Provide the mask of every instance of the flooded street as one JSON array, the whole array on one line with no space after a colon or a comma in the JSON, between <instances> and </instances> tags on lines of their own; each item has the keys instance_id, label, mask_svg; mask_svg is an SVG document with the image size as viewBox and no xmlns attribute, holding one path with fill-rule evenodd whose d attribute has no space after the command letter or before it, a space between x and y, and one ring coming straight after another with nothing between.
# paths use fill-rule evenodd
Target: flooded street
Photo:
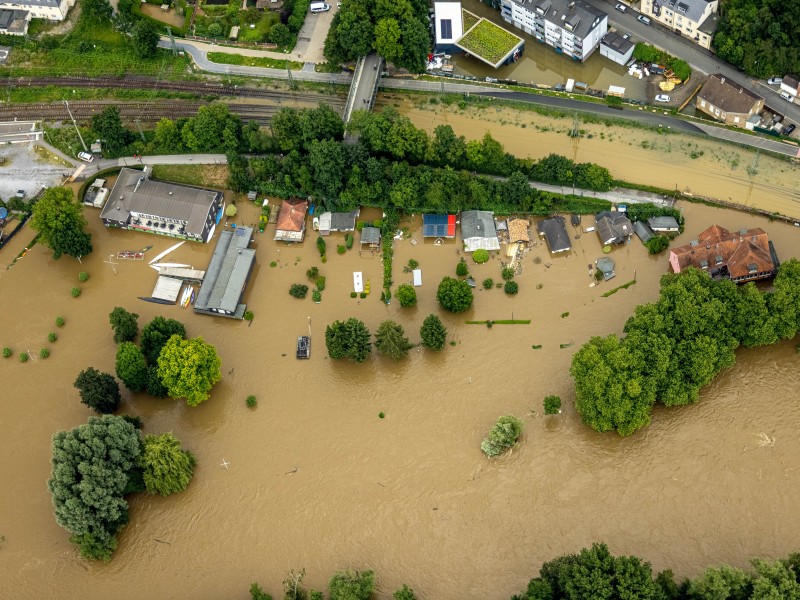
<instances>
[{"instance_id":1,"label":"flooded street","mask_svg":"<svg viewBox=\"0 0 800 600\"><path fill-rule=\"evenodd\" d=\"M406 582L425 600L505 599L522 589L544 561L604 539L614 553L633 553L681 576L698 574L710 564L747 565L749 557L778 557L796 550L800 521L794 499L800 489L797 354L792 343L737 352L737 364L705 390L698 405L655 412L652 425L629 438L596 434L581 423L573 407L574 392L568 370L572 353L591 336L619 332L635 305L657 298L659 276L667 270L667 257L650 258L638 240L613 250L617 278L590 289L586 266L602 255L596 234L582 234L569 255L552 258L540 242L525 257L517 297L496 289L476 292L475 307L465 314L443 316L455 345L438 354L414 349L406 362L394 363L374 355L362 366L327 359L323 328L334 320L357 316L374 332L383 318L398 319L414 343L424 316L438 310L434 295L441 276L454 274L461 245L423 243L416 219L401 223L419 243L396 241L394 283L411 279L401 270L411 257L419 261L424 283L414 310L380 303L381 261L369 252L336 254L337 234L328 239L328 263L321 264L311 231L302 246L272 243L273 224L256 238L258 264L246 298L256 317L252 323L195 315L189 310L140 302L156 282L155 272L142 262L107 264L109 253L154 243L151 257L173 244L173 240L101 227L97 211L87 210L95 251L80 264L67 258L56 261L39 245L8 271L11 253L1 253L0 300L4 313L0 344L19 351L51 347L51 357L22 364L14 357L0 361L4 394L0 513L0 597L24 597L139 598L211 599L244 597L253 580L277 597L287 570L306 567L308 586L322 589L337 568L375 569L382 599ZM50 470L50 439L54 432L83 423L90 414L71 385L79 371L90 366L113 373L115 350L107 314L118 305L138 313L140 328L157 314L185 321L189 336L201 335L219 349L223 376L209 401L194 409L181 402L124 393L123 411L143 417L146 433L173 432L198 458L197 474L186 492L166 498L139 495L132 503L131 519L110 565L84 562L54 519L46 483ZM740 213L683 203L688 227L677 243L686 243L713 222L731 229L760 226L769 233L782 260L800 254L797 228ZM511 413L525 418L523 441L510 456L489 462L480 451L480 442L498 416ZM288 296L289 285L306 282L305 271L315 265L328 278L321 305ZM186 244L169 258L204 269L213 246ZM369 299L351 299L352 271L362 271L374 290ZM470 268L476 280L500 277L499 256ZM540 406L548 393L564 398L564 414L545 418ZM294 359L296 337L309 331L313 332L310 361ZM533 319L530 325L465 326L464 319L507 319ZM67 319L56 343L45 343L57 314ZM81 269L91 273L79 299L69 297ZM257 210L241 203L239 222L254 223ZM601 294L636 277L638 284L604 299ZM257 395L257 409L244 406L248 394ZM28 229L19 235L27 243L34 234Z\"/></svg>"}]
</instances>

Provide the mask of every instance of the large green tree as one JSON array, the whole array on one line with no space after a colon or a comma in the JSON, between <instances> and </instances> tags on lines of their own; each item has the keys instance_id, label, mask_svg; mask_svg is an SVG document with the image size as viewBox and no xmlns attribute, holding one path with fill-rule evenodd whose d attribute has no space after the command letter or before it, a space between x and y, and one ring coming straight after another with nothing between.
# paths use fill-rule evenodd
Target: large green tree
<instances>
[{"instance_id":1,"label":"large green tree","mask_svg":"<svg viewBox=\"0 0 800 600\"><path fill-rule=\"evenodd\" d=\"M417 296L415 288L409 284L401 284L396 291L395 296L402 307L412 307L416 305L417 301Z\"/></svg>"},{"instance_id":2,"label":"large green tree","mask_svg":"<svg viewBox=\"0 0 800 600\"><path fill-rule=\"evenodd\" d=\"M145 358L138 346L131 342L127 341L122 343L118 346L116 358L116 374L126 387L133 392L141 392L145 390L147 386L147 366Z\"/></svg>"},{"instance_id":3,"label":"large green tree","mask_svg":"<svg viewBox=\"0 0 800 600\"><path fill-rule=\"evenodd\" d=\"M466 281L456 279L449 277L444 277L438 286L437 295L437 300L444 309L454 313L459 313L465 311L471 307L473 300L473 294L472 290Z\"/></svg>"},{"instance_id":4,"label":"large green tree","mask_svg":"<svg viewBox=\"0 0 800 600\"><path fill-rule=\"evenodd\" d=\"M118 344L122 342L129 342L134 340L138 333L138 314L132 313L121 307L115 307L109 315L109 320L114 332L114 342Z\"/></svg>"},{"instance_id":5,"label":"large green tree","mask_svg":"<svg viewBox=\"0 0 800 600\"><path fill-rule=\"evenodd\" d=\"M434 314L430 314L424 320L420 330L421 344L427 348L436 351L442 351L446 341L447 331L440 318Z\"/></svg>"},{"instance_id":6,"label":"large green tree","mask_svg":"<svg viewBox=\"0 0 800 600\"><path fill-rule=\"evenodd\" d=\"M375 588L375 576L374 572L370 570L362 572L348 570L336 573L329 582L329 594L330 600L370 600Z\"/></svg>"},{"instance_id":7,"label":"large green tree","mask_svg":"<svg viewBox=\"0 0 800 600\"><path fill-rule=\"evenodd\" d=\"M156 55L159 39L159 34L154 24L147 20L143 19L137 22L132 31L132 44L135 54L141 58L151 58Z\"/></svg>"},{"instance_id":8,"label":"large green tree","mask_svg":"<svg viewBox=\"0 0 800 600\"><path fill-rule=\"evenodd\" d=\"M370 332L363 322L353 317L344 322L336 321L326 327L326 346L330 357L334 359L349 358L355 362L360 363L367 359L371 351Z\"/></svg>"},{"instance_id":9,"label":"large green tree","mask_svg":"<svg viewBox=\"0 0 800 600\"><path fill-rule=\"evenodd\" d=\"M210 397L210 391L221 378L221 363L214 346L206 342L200 337L185 340L179 335L173 335L162 348L158 360L158 376L172 398L185 398L188 406L196 406Z\"/></svg>"},{"instance_id":10,"label":"large green tree","mask_svg":"<svg viewBox=\"0 0 800 600\"><path fill-rule=\"evenodd\" d=\"M174 319L168 319L161 316L157 316L150 321L142 330L140 338L141 350L149 366L157 366L157 361L162 349L167 342L173 335L177 335L182 338L186 338L185 326L180 322Z\"/></svg>"},{"instance_id":11,"label":"large green tree","mask_svg":"<svg viewBox=\"0 0 800 600\"><path fill-rule=\"evenodd\" d=\"M84 21L95 24L110 21L113 10L108 0L82 0L80 18Z\"/></svg>"},{"instance_id":12,"label":"large green tree","mask_svg":"<svg viewBox=\"0 0 800 600\"><path fill-rule=\"evenodd\" d=\"M182 137L184 145L192 152L236 152L239 148L242 125L239 117L231 113L227 105L218 103L202 106L198 111L197 116L189 119L182 128Z\"/></svg>"},{"instance_id":13,"label":"large green tree","mask_svg":"<svg viewBox=\"0 0 800 600\"><path fill-rule=\"evenodd\" d=\"M121 417L106 415L101 417L90 417L87 423L69 431L58 432L53 438L52 475L47 484L51 493L57 523L73 534L70 540L79 545L84 558L109 560L116 545L115 535L128 521L128 505L123 496L131 472L135 467L141 451L141 442L138 429Z\"/></svg>"},{"instance_id":14,"label":"large green tree","mask_svg":"<svg viewBox=\"0 0 800 600\"><path fill-rule=\"evenodd\" d=\"M179 441L170 432L159 435L149 435L144 437L142 453L140 457L140 465L143 469L144 484L148 493L165 496L184 491L192 478L196 460L192 453L182 449Z\"/></svg>"},{"instance_id":15,"label":"large green tree","mask_svg":"<svg viewBox=\"0 0 800 600\"><path fill-rule=\"evenodd\" d=\"M90 367L80 373L73 384L79 391L82 402L97 412L103 414L110 414L116 411L121 400L118 384L112 376Z\"/></svg>"},{"instance_id":16,"label":"large green tree","mask_svg":"<svg viewBox=\"0 0 800 600\"><path fill-rule=\"evenodd\" d=\"M39 233L39 241L53 251L53 256L56 260L64 254L77 258L87 255L92 252L91 235L83 231L86 221L83 215L82 208L74 199L72 190L62 187L48 188L35 204L32 212L31 227Z\"/></svg>"},{"instance_id":17,"label":"large green tree","mask_svg":"<svg viewBox=\"0 0 800 600\"><path fill-rule=\"evenodd\" d=\"M104 153L111 157L118 156L131 140L131 133L123 126L120 115L119 110L116 106L110 105L97 114L92 117L92 129L96 137L102 141Z\"/></svg>"},{"instance_id":18,"label":"large green tree","mask_svg":"<svg viewBox=\"0 0 800 600\"><path fill-rule=\"evenodd\" d=\"M793 339L800 328L800 263L798 259L793 258L781 264L779 271L774 281L774 291L768 298L768 305L772 318L775 333L782 339Z\"/></svg>"},{"instance_id":19,"label":"large green tree","mask_svg":"<svg viewBox=\"0 0 800 600\"><path fill-rule=\"evenodd\" d=\"M395 360L399 360L407 356L408 352L413 346L405 335L403 327L394 321L390 320L385 320L379 326L375 335L375 346L378 352Z\"/></svg>"}]
</instances>

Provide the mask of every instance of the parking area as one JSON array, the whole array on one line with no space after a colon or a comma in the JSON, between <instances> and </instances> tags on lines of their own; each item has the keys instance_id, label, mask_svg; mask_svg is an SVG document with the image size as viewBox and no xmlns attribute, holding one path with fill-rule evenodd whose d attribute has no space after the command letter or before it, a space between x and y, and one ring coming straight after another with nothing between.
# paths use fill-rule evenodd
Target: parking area
<instances>
[{"instance_id":1,"label":"parking area","mask_svg":"<svg viewBox=\"0 0 800 600\"><path fill-rule=\"evenodd\" d=\"M18 191L23 191L27 197L33 196L43 187L55 186L71 175L73 168L61 159L51 154L44 148L28 143L0 145L0 192L0 198L6 200L16 195Z\"/></svg>"}]
</instances>

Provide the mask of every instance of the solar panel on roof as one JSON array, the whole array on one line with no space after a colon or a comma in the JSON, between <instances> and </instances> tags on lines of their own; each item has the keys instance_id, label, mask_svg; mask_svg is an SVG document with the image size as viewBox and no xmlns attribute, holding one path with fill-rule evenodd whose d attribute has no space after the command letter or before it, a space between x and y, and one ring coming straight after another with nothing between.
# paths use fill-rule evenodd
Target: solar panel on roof
<instances>
[{"instance_id":1,"label":"solar panel on roof","mask_svg":"<svg viewBox=\"0 0 800 600\"><path fill-rule=\"evenodd\" d=\"M235 230L235 234L240 237L245 235L246 233L245 228L238 228Z\"/></svg>"}]
</instances>

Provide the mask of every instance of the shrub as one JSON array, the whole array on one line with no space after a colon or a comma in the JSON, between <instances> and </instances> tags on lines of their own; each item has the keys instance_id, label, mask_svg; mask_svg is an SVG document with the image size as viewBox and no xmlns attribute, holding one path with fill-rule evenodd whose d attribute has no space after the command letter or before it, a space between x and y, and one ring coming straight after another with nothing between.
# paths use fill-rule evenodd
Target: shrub
<instances>
[{"instance_id":1,"label":"shrub","mask_svg":"<svg viewBox=\"0 0 800 600\"><path fill-rule=\"evenodd\" d=\"M419 267L419 262L413 259L410 259L408 263L408 270L411 271Z\"/></svg>"},{"instance_id":2,"label":"shrub","mask_svg":"<svg viewBox=\"0 0 800 600\"><path fill-rule=\"evenodd\" d=\"M473 300L473 293L466 281L445 277L440 283L437 292L437 299L444 309L454 313L463 312L471 307Z\"/></svg>"},{"instance_id":3,"label":"shrub","mask_svg":"<svg viewBox=\"0 0 800 600\"><path fill-rule=\"evenodd\" d=\"M416 291L412 285L404 284L399 286L395 294L402 308L403 307L412 307L416 305L417 299Z\"/></svg>"},{"instance_id":4,"label":"shrub","mask_svg":"<svg viewBox=\"0 0 800 600\"><path fill-rule=\"evenodd\" d=\"M57 334L53 332L52 332L48 334L48 341L51 343L55 342L57 339Z\"/></svg>"},{"instance_id":5,"label":"shrub","mask_svg":"<svg viewBox=\"0 0 800 600\"><path fill-rule=\"evenodd\" d=\"M226 217L231 218L235 217L238 211L237 212L237 208L234 204L230 204L225 208L225 213Z\"/></svg>"},{"instance_id":6,"label":"shrub","mask_svg":"<svg viewBox=\"0 0 800 600\"><path fill-rule=\"evenodd\" d=\"M243 315L243 319L247 321L252 321L254 317L254 313L250 310L246 310Z\"/></svg>"},{"instance_id":7,"label":"shrub","mask_svg":"<svg viewBox=\"0 0 800 600\"><path fill-rule=\"evenodd\" d=\"M81 271L78 275L78 280L81 282L86 282L89 278L89 274L86 272Z\"/></svg>"},{"instance_id":8,"label":"shrub","mask_svg":"<svg viewBox=\"0 0 800 600\"><path fill-rule=\"evenodd\" d=\"M302 299L306 297L308 290L308 286L301 284L292 284L289 291L289 294L296 298Z\"/></svg>"},{"instance_id":9,"label":"shrub","mask_svg":"<svg viewBox=\"0 0 800 600\"><path fill-rule=\"evenodd\" d=\"M480 264L486 263L489 259L489 254L488 250L484 249L478 249L473 252L472 257L475 263Z\"/></svg>"},{"instance_id":10,"label":"shrub","mask_svg":"<svg viewBox=\"0 0 800 600\"><path fill-rule=\"evenodd\" d=\"M345 244L347 249L351 249L353 247L354 241L354 237L352 234L348 233L345 236Z\"/></svg>"},{"instance_id":11,"label":"shrub","mask_svg":"<svg viewBox=\"0 0 800 600\"><path fill-rule=\"evenodd\" d=\"M319 274L319 270L318 267L314 266L307 270L306 273L307 278L312 281L316 280Z\"/></svg>"},{"instance_id":12,"label":"shrub","mask_svg":"<svg viewBox=\"0 0 800 600\"><path fill-rule=\"evenodd\" d=\"M512 415L508 415L499 418L488 435L481 444L482 451L490 458L497 456L508 450L516 444L522 432L523 424L521 420Z\"/></svg>"},{"instance_id":13,"label":"shrub","mask_svg":"<svg viewBox=\"0 0 800 600\"><path fill-rule=\"evenodd\" d=\"M669 239L665 236L655 236L649 240L644 244L648 248L649 254L653 255L658 254L662 252L668 248L670 243Z\"/></svg>"},{"instance_id":14,"label":"shrub","mask_svg":"<svg viewBox=\"0 0 800 600\"><path fill-rule=\"evenodd\" d=\"M326 255L326 242L324 238L320 236L318 236L316 243L317 248L319 253L322 258Z\"/></svg>"},{"instance_id":15,"label":"shrub","mask_svg":"<svg viewBox=\"0 0 800 600\"><path fill-rule=\"evenodd\" d=\"M61 326L62 328L65 323L65 321L63 317L59 316L57 316L55 320L55 322L56 326L60 328Z\"/></svg>"},{"instance_id":16,"label":"shrub","mask_svg":"<svg viewBox=\"0 0 800 600\"><path fill-rule=\"evenodd\" d=\"M502 279L506 281L509 281L513 279L515 275L515 272L513 268L509 267L504 267L501 272Z\"/></svg>"},{"instance_id":17,"label":"shrub","mask_svg":"<svg viewBox=\"0 0 800 600\"><path fill-rule=\"evenodd\" d=\"M559 396L554 395L550 395L545 397L543 403L545 415L550 415L559 414L561 411L561 400Z\"/></svg>"},{"instance_id":18,"label":"shrub","mask_svg":"<svg viewBox=\"0 0 800 600\"><path fill-rule=\"evenodd\" d=\"M385 417L385 413L381 411L378 415L380 419L386 418Z\"/></svg>"},{"instance_id":19,"label":"shrub","mask_svg":"<svg viewBox=\"0 0 800 600\"><path fill-rule=\"evenodd\" d=\"M327 256L325 255L324 254L321 258L321 261L324 265L327 261Z\"/></svg>"},{"instance_id":20,"label":"shrub","mask_svg":"<svg viewBox=\"0 0 800 600\"><path fill-rule=\"evenodd\" d=\"M382 228L384 221L381 219L375 219L373 222L372 226L379 229Z\"/></svg>"},{"instance_id":21,"label":"shrub","mask_svg":"<svg viewBox=\"0 0 800 600\"><path fill-rule=\"evenodd\" d=\"M27 361L29 357L28 354L25 352L23 352L19 354L19 361L22 363L28 362Z\"/></svg>"},{"instance_id":22,"label":"shrub","mask_svg":"<svg viewBox=\"0 0 800 600\"><path fill-rule=\"evenodd\" d=\"M467 266L466 262L462 260L463 261L459 262L456 268L456 275L461 277L466 276L469 274L468 266Z\"/></svg>"},{"instance_id":23,"label":"shrub","mask_svg":"<svg viewBox=\"0 0 800 600\"><path fill-rule=\"evenodd\" d=\"M326 279L324 276L320 276L316 278L315 283L316 287L320 292L325 290L326 284Z\"/></svg>"},{"instance_id":24,"label":"shrub","mask_svg":"<svg viewBox=\"0 0 800 600\"><path fill-rule=\"evenodd\" d=\"M488 278L482 281L483 288L487 290L492 288L494 286L494 282L492 278Z\"/></svg>"},{"instance_id":25,"label":"shrub","mask_svg":"<svg viewBox=\"0 0 800 600\"><path fill-rule=\"evenodd\" d=\"M269 265L272 269L273 268L277 267L277 262L273 261L269 263Z\"/></svg>"},{"instance_id":26,"label":"shrub","mask_svg":"<svg viewBox=\"0 0 800 600\"><path fill-rule=\"evenodd\" d=\"M338 245L337 248L337 253L341 255L345 253L347 250L347 248L346 247L342 245Z\"/></svg>"},{"instance_id":27,"label":"shrub","mask_svg":"<svg viewBox=\"0 0 800 600\"><path fill-rule=\"evenodd\" d=\"M365 225L365 222L362 220L358 220L356 223L356 230L360 233Z\"/></svg>"},{"instance_id":28,"label":"shrub","mask_svg":"<svg viewBox=\"0 0 800 600\"><path fill-rule=\"evenodd\" d=\"M367 298L368 294L365 292L361 292L360 294L360 298L362 299Z\"/></svg>"},{"instance_id":29,"label":"shrub","mask_svg":"<svg viewBox=\"0 0 800 600\"><path fill-rule=\"evenodd\" d=\"M255 407L257 403L256 396L252 395L249 395L246 399L246 405L251 408Z\"/></svg>"},{"instance_id":30,"label":"shrub","mask_svg":"<svg viewBox=\"0 0 800 600\"><path fill-rule=\"evenodd\" d=\"M350 293L350 297L352 298L356 298L358 297L358 293L354 291Z\"/></svg>"},{"instance_id":31,"label":"shrub","mask_svg":"<svg viewBox=\"0 0 800 600\"><path fill-rule=\"evenodd\" d=\"M514 295L518 293L518 286L517 282L513 281L506 281L504 288L505 293L510 295Z\"/></svg>"},{"instance_id":32,"label":"shrub","mask_svg":"<svg viewBox=\"0 0 800 600\"><path fill-rule=\"evenodd\" d=\"M312 301L316 303L320 303L321 301L322 295L320 290L316 289L312 291Z\"/></svg>"},{"instance_id":33,"label":"shrub","mask_svg":"<svg viewBox=\"0 0 800 600\"><path fill-rule=\"evenodd\" d=\"M4 347L2 351L2 354L4 358L8 358L12 355L12 351L11 348L7 347Z\"/></svg>"},{"instance_id":34,"label":"shrub","mask_svg":"<svg viewBox=\"0 0 800 600\"><path fill-rule=\"evenodd\" d=\"M73 287L70 292L72 297L76 298L80 296L81 292L80 288L76 287Z\"/></svg>"},{"instance_id":35,"label":"shrub","mask_svg":"<svg viewBox=\"0 0 800 600\"><path fill-rule=\"evenodd\" d=\"M48 349L46 348L42 348L40 351L39 356L40 354L40 358L45 359L49 357L50 353Z\"/></svg>"}]
</instances>

